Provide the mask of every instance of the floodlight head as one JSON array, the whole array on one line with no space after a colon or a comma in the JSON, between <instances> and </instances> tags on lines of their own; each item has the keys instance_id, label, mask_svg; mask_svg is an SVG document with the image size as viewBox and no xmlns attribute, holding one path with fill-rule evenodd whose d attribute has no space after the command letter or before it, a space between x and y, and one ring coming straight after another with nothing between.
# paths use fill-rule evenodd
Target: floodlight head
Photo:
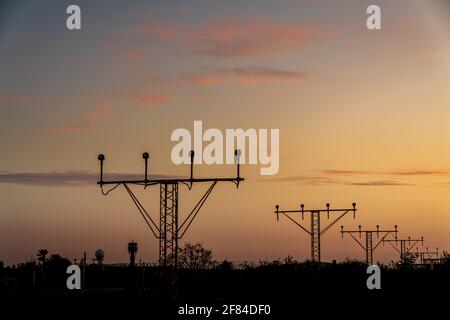
<instances>
[{"instance_id":1,"label":"floodlight head","mask_svg":"<svg viewBox=\"0 0 450 320\"><path fill-rule=\"evenodd\" d=\"M145 182L147 182L148 172L148 164L149 154L148 152L144 152L142 155L143 158L145 162Z\"/></svg>"},{"instance_id":2,"label":"floodlight head","mask_svg":"<svg viewBox=\"0 0 450 320\"><path fill-rule=\"evenodd\" d=\"M277 212L279 209L279 205L277 204L275 207Z\"/></svg>"},{"instance_id":3,"label":"floodlight head","mask_svg":"<svg viewBox=\"0 0 450 320\"><path fill-rule=\"evenodd\" d=\"M330 203L326 203L326 207L329 208L330 207Z\"/></svg>"},{"instance_id":4,"label":"floodlight head","mask_svg":"<svg viewBox=\"0 0 450 320\"><path fill-rule=\"evenodd\" d=\"M195 156L195 152L192 150L190 151L189 152L189 156L191 159Z\"/></svg>"},{"instance_id":5,"label":"floodlight head","mask_svg":"<svg viewBox=\"0 0 450 320\"><path fill-rule=\"evenodd\" d=\"M98 159L100 162L100 185L103 186L103 162L105 158L106 157L102 154L100 154L98 155Z\"/></svg>"},{"instance_id":6,"label":"floodlight head","mask_svg":"<svg viewBox=\"0 0 450 320\"><path fill-rule=\"evenodd\" d=\"M304 204L302 204L304 203L300 204L301 209L303 210L304 208Z\"/></svg>"},{"instance_id":7,"label":"floodlight head","mask_svg":"<svg viewBox=\"0 0 450 320\"><path fill-rule=\"evenodd\" d=\"M234 153L236 157L237 161L236 160L237 164L237 180L238 178L237 186L239 185L240 173L240 161L241 151L240 149L236 149Z\"/></svg>"}]
</instances>

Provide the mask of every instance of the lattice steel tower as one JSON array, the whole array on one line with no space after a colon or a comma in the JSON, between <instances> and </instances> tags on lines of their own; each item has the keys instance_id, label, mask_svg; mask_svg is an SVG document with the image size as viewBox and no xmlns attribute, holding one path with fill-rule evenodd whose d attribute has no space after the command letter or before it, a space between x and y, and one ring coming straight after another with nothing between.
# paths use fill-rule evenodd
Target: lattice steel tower
<instances>
[{"instance_id":1,"label":"lattice steel tower","mask_svg":"<svg viewBox=\"0 0 450 320\"><path fill-rule=\"evenodd\" d=\"M357 230L344 230L344 226L341 226L341 232L342 238L345 233L349 234L365 252L366 256L366 264L369 266L373 264L373 253L383 240L391 234L396 240L397 234L397 225L395 225L394 230L380 230L378 224L375 230L362 230L360 225ZM382 236L381 238L374 246L373 241L373 234L374 232L379 239L380 233ZM360 239L361 239L363 233L365 236L365 245L358 240L355 236L355 234L358 234Z\"/></svg>"},{"instance_id":2,"label":"lattice steel tower","mask_svg":"<svg viewBox=\"0 0 450 320\"><path fill-rule=\"evenodd\" d=\"M338 221L345 216L348 212L352 211L355 218L356 208L356 203L353 203L351 209L330 209L330 205L328 202L326 205L326 209L305 210L303 204L300 205L300 210L279 210L279 205L274 206L276 207L275 213L277 217L277 221L279 221L279 214L283 214L285 216L299 227L308 234L310 235L311 247L311 261L321 263L321 236L327 231ZM302 219L304 221L304 214L309 212L310 216L310 230L308 230L299 223L294 219L288 215L290 213L301 213ZM329 224L323 229L321 229L320 215L326 212L329 219L330 212L342 212L342 214Z\"/></svg>"}]
</instances>

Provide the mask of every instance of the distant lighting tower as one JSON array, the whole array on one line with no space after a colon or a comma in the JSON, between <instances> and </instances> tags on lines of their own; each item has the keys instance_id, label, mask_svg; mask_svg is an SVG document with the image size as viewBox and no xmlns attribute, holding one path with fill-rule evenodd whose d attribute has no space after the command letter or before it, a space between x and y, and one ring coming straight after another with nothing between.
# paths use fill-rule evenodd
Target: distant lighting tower
<instances>
[{"instance_id":1,"label":"distant lighting tower","mask_svg":"<svg viewBox=\"0 0 450 320\"><path fill-rule=\"evenodd\" d=\"M342 238L345 233L349 234L366 253L366 263L368 266L373 265L373 253L382 241L391 234L396 240L397 234L397 225L395 225L394 230L380 230L378 224L375 230L362 230L360 225L357 230L344 230L344 226L341 226L341 232ZM358 233L360 240L363 233L365 236L365 245L358 240L354 235ZM381 233L381 238L374 246L373 241L373 233L377 234L376 235L378 239Z\"/></svg>"},{"instance_id":2,"label":"distant lighting tower","mask_svg":"<svg viewBox=\"0 0 450 320\"><path fill-rule=\"evenodd\" d=\"M420 242L423 247L423 243L424 239L423 236L419 239L413 239L410 237L406 238L408 239L383 240L383 243L386 242L390 244L400 255L400 261L404 261L408 258L415 258L413 252L410 251ZM398 245L400 245L400 248L398 248Z\"/></svg>"},{"instance_id":3,"label":"distant lighting tower","mask_svg":"<svg viewBox=\"0 0 450 320\"><path fill-rule=\"evenodd\" d=\"M138 245L136 242L132 241L128 243L128 247L127 247L129 255L130 261L130 266L134 266L135 264L135 260L138 249Z\"/></svg>"},{"instance_id":4,"label":"distant lighting tower","mask_svg":"<svg viewBox=\"0 0 450 320\"><path fill-rule=\"evenodd\" d=\"M330 209L330 205L328 202L326 205L326 209L305 210L303 204L300 205L300 210L279 210L279 205L274 206L276 207L275 213L278 221L279 219L279 214L283 214L285 216L299 227L308 234L310 235L311 239L311 261L321 263L321 236L327 231L338 221L345 216L348 212L352 211L355 218L356 208L356 203L352 203L352 208L348 209ZM310 214L311 225L310 230L308 230L295 220L287 214L290 213L301 213L302 219L303 221L305 212ZM341 214L333 221L325 227L326 228L321 229L320 220L320 215L326 212L328 219L331 212L341 212Z\"/></svg>"},{"instance_id":5,"label":"distant lighting tower","mask_svg":"<svg viewBox=\"0 0 450 320\"><path fill-rule=\"evenodd\" d=\"M422 264L432 264L437 262L440 260L439 257L439 249L437 248L436 247L436 251L429 251L428 247L426 247L426 251L419 251L419 249L420 248L416 247L416 252L414 253L417 258L419 259L419 263Z\"/></svg>"}]
</instances>

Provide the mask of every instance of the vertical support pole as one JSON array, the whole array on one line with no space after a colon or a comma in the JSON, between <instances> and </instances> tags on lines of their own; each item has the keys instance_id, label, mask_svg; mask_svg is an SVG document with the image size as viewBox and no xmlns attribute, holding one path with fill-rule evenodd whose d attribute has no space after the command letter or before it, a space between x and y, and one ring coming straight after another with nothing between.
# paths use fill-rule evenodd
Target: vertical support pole
<instances>
[{"instance_id":1,"label":"vertical support pole","mask_svg":"<svg viewBox=\"0 0 450 320\"><path fill-rule=\"evenodd\" d=\"M403 261L406 257L405 258L406 250L406 241L404 240L400 240L400 259Z\"/></svg>"},{"instance_id":2,"label":"vertical support pole","mask_svg":"<svg viewBox=\"0 0 450 320\"><path fill-rule=\"evenodd\" d=\"M312 211L311 214L311 261L316 262L320 263L321 262L320 251L320 212L316 211Z\"/></svg>"},{"instance_id":3,"label":"vertical support pole","mask_svg":"<svg viewBox=\"0 0 450 320\"><path fill-rule=\"evenodd\" d=\"M159 262L161 267L169 267L175 269L177 265L178 241L178 183L160 183L160 239Z\"/></svg>"},{"instance_id":4,"label":"vertical support pole","mask_svg":"<svg viewBox=\"0 0 450 320\"><path fill-rule=\"evenodd\" d=\"M167 184L160 184L160 226L159 249L159 264L163 267L167 265L167 236L166 238L167 232L167 225L166 221L167 215Z\"/></svg>"},{"instance_id":5,"label":"vertical support pole","mask_svg":"<svg viewBox=\"0 0 450 320\"><path fill-rule=\"evenodd\" d=\"M372 240L373 240L371 231L366 231L366 262L368 266L372 265L373 263L373 244Z\"/></svg>"}]
</instances>

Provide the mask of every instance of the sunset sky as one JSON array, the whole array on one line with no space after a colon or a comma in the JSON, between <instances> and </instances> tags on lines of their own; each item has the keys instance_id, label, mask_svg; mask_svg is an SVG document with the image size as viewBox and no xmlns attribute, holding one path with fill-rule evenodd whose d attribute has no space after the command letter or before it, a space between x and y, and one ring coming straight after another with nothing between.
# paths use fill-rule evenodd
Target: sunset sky
<instances>
[{"instance_id":1,"label":"sunset sky","mask_svg":"<svg viewBox=\"0 0 450 320\"><path fill-rule=\"evenodd\" d=\"M281 258L290 255L302 260L310 257L308 236L283 217L277 224L273 211L276 203L283 209L295 209L303 202L306 208L322 208L329 201L333 207L350 207L353 201L359 205L355 221L350 214L327 233L322 242L322 260L364 258L364 252L349 238L341 239L338 226L391 228L397 223L400 238L424 236L426 247L450 251L450 3L444 0L416 1L311 0L195 1L76 1L8 1L0 3L0 259L9 265L27 260L41 248L78 260L86 250L91 258L98 247L104 249L106 263L127 261L126 243L133 239L139 243L138 260L157 262L157 244L122 187L104 197L95 183L99 174L98 153L106 154L105 173L143 174L142 151L150 152L150 174L189 175L189 166L175 166L170 160L171 132L179 127L193 130L193 120L202 120L205 128L276 128L280 130L280 170L276 176L260 176L258 166L242 165L241 174L246 179L237 190L232 183L218 185L182 242L199 242L213 250L216 258L238 261ZM180 185L180 214L183 218L209 186L198 184L190 191ZM154 218L159 215L158 188L133 188ZM382 31L366 29L366 7L375 2L382 9ZM235 176L234 165L208 166L196 166L196 176ZM76 3L81 7L82 30L69 31L66 27L66 6ZM399 256L387 245L376 250L374 260L387 262Z\"/></svg>"}]
</instances>

